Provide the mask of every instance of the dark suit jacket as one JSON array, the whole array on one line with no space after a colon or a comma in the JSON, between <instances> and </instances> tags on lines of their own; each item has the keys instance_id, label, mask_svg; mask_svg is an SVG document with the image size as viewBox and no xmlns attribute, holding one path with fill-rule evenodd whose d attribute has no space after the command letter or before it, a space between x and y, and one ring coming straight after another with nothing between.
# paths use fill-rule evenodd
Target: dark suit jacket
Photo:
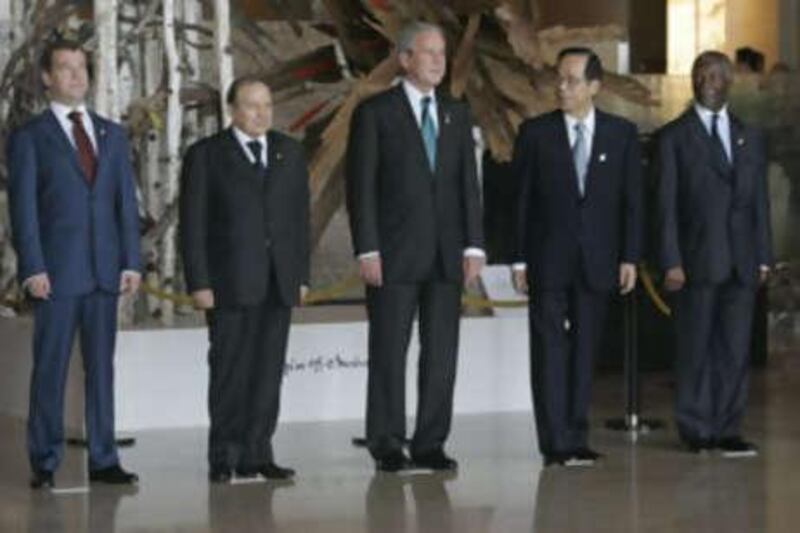
<instances>
[{"instance_id":1,"label":"dark suit jacket","mask_svg":"<svg viewBox=\"0 0 800 533\"><path fill-rule=\"evenodd\" d=\"M548 113L527 121L521 125L515 145L512 167L520 187L517 217L516 262L527 262L528 276L534 290L557 290L565 288L581 275L593 290L609 291L618 285L619 264L623 262L635 263L639 260L641 232L641 165L639 144L635 125L619 117L597 110L591 157L587 174L585 196L581 199L563 112L559 111Z\"/></svg>"},{"instance_id":2,"label":"dark suit jacket","mask_svg":"<svg viewBox=\"0 0 800 533\"><path fill-rule=\"evenodd\" d=\"M463 250L468 247L483 247L482 220L470 118L467 106L444 95L437 95L438 124L439 130L435 173L430 170L421 134L402 84L360 102L353 115L346 159L347 203L354 249L356 254L379 250L382 259L384 283L420 282L429 277L439 252L445 277L450 280L461 280Z\"/></svg>"},{"instance_id":3,"label":"dark suit jacket","mask_svg":"<svg viewBox=\"0 0 800 533\"><path fill-rule=\"evenodd\" d=\"M48 108L12 133L7 144L11 222L13 239L18 258L18 277L21 282L34 274L48 273L53 297L85 294L98 288L113 293L119 292L121 270L139 270L141 266L139 229L134 179L126 133L119 125L91 113L97 144L97 167L94 186L88 186L78 162L77 153L52 112Z\"/></svg>"},{"instance_id":4,"label":"dark suit jacket","mask_svg":"<svg viewBox=\"0 0 800 533\"><path fill-rule=\"evenodd\" d=\"M181 245L187 286L190 291L211 288L214 292L216 306L254 305L264 301L273 268L281 298L287 306L298 301L299 285L309 283L309 193L306 160L301 145L287 136L271 131L267 134L268 152L268 170L266 176L254 168L231 130L227 129L193 144L185 155L181 177L180 226Z\"/></svg>"},{"instance_id":5,"label":"dark suit jacket","mask_svg":"<svg viewBox=\"0 0 800 533\"><path fill-rule=\"evenodd\" d=\"M766 148L762 133L746 126L730 114L733 166L715 148L695 109L691 108L661 130L658 139L657 169L659 173L658 190L659 247L660 265L664 270L677 266L683 266L689 283L718 283L728 278L733 271L744 284L756 284L759 265L770 265L772 261L766 169Z\"/></svg>"}]
</instances>

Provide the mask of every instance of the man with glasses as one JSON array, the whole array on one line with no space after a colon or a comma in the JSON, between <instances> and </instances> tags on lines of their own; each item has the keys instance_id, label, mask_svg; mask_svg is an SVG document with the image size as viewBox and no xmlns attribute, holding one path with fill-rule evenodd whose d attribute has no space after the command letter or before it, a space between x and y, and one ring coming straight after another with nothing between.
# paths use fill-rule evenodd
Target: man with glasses
<instances>
[{"instance_id":1,"label":"man with glasses","mask_svg":"<svg viewBox=\"0 0 800 533\"><path fill-rule=\"evenodd\" d=\"M512 168L520 187L517 218L516 261L512 270L516 289L529 294L531 377L539 444L546 465L591 465L601 456L588 446L588 412L593 361L601 341L608 302L614 289L625 295L634 288L640 249L640 218L641 161L636 126L622 118L602 112L594 106L593 99L600 89L603 71L600 60L591 49L575 47L562 50L558 57L558 110L522 123L515 145Z\"/></svg>"}]
</instances>

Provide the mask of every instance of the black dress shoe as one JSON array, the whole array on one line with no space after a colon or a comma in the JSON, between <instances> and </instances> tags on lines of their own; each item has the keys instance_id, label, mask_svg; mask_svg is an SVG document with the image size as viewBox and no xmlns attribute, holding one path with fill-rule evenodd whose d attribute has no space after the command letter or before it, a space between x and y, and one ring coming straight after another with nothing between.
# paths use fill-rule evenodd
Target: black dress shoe
<instances>
[{"instance_id":1,"label":"black dress shoe","mask_svg":"<svg viewBox=\"0 0 800 533\"><path fill-rule=\"evenodd\" d=\"M579 459L590 460L596 461L602 459L603 455L595 451L590 448L580 448L574 452L574 456Z\"/></svg>"},{"instance_id":2,"label":"black dress shoe","mask_svg":"<svg viewBox=\"0 0 800 533\"><path fill-rule=\"evenodd\" d=\"M395 451L379 459L376 459L376 470L387 472L396 472L411 468L412 464L408 457L401 451Z\"/></svg>"},{"instance_id":3,"label":"black dress shoe","mask_svg":"<svg viewBox=\"0 0 800 533\"><path fill-rule=\"evenodd\" d=\"M685 442L688 449L690 453L698 454L702 454L708 452L712 450L716 447L716 443L711 439L686 439Z\"/></svg>"},{"instance_id":4,"label":"black dress shoe","mask_svg":"<svg viewBox=\"0 0 800 533\"><path fill-rule=\"evenodd\" d=\"M548 454L544 454L543 458L543 462L545 467L552 466L563 466L567 458L566 454L558 453L552 453Z\"/></svg>"},{"instance_id":5,"label":"black dress shoe","mask_svg":"<svg viewBox=\"0 0 800 533\"><path fill-rule=\"evenodd\" d=\"M89 475L90 482L95 482L120 485L128 485L137 483L139 478L137 474L123 470L119 464L116 464L111 466L99 469L90 470Z\"/></svg>"},{"instance_id":6,"label":"black dress shoe","mask_svg":"<svg viewBox=\"0 0 800 533\"><path fill-rule=\"evenodd\" d=\"M602 455L588 448L580 448L567 454L563 462L564 466L575 467L593 466L601 457Z\"/></svg>"},{"instance_id":7,"label":"black dress shoe","mask_svg":"<svg viewBox=\"0 0 800 533\"><path fill-rule=\"evenodd\" d=\"M434 470L455 470L458 468L458 464L456 460L448 456L441 450L438 450L424 454L414 455L412 459L414 466Z\"/></svg>"},{"instance_id":8,"label":"black dress shoe","mask_svg":"<svg viewBox=\"0 0 800 533\"><path fill-rule=\"evenodd\" d=\"M280 466L273 462L271 462L264 465L260 465L255 467L238 467L236 470L237 477L250 478L260 475L268 479L279 480L288 480L295 476L295 470L290 468Z\"/></svg>"},{"instance_id":9,"label":"black dress shoe","mask_svg":"<svg viewBox=\"0 0 800 533\"><path fill-rule=\"evenodd\" d=\"M232 475L232 471L229 467L225 466L211 465L208 476L210 483L221 484L229 483L231 479Z\"/></svg>"},{"instance_id":10,"label":"black dress shoe","mask_svg":"<svg viewBox=\"0 0 800 533\"><path fill-rule=\"evenodd\" d=\"M754 445L737 436L721 439L718 443L718 447L723 457L733 458L748 457L754 457L758 455L758 450Z\"/></svg>"},{"instance_id":11,"label":"black dress shoe","mask_svg":"<svg viewBox=\"0 0 800 533\"><path fill-rule=\"evenodd\" d=\"M34 489L40 489L53 488L54 486L53 472L46 470L35 470L32 475L30 482L30 487Z\"/></svg>"}]
</instances>

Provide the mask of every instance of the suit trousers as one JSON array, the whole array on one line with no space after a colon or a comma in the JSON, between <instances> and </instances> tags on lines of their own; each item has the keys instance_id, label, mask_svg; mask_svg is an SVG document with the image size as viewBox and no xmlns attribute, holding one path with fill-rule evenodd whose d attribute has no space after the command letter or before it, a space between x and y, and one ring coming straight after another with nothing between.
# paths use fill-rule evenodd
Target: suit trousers
<instances>
[{"instance_id":1,"label":"suit trousers","mask_svg":"<svg viewBox=\"0 0 800 533\"><path fill-rule=\"evenodd\" d=\"M29 414L27 426L27 439L30 464L34 470L56 471L63 456L64 429L63 420L65 387L75 335L79 331L85 382L85 427L88 441L89 465L91 469L104 468L118 463L117 449L114 438L114 378L113 359L117 326L117 294L97 290L84 295L36 300L34 306L33 368L30 386Z\"/></svg>"},{"instance_id":2,"label":"suit trousers","mask_svg":"<svg viewBox=\"0 0 800 533\"><path fill-rule=\"evenodd\" d=\"M677 384L676 405L676 418L679 434L686 441L727 438L737 436L747 397L749 352L756 287L744 285L732 277L722 284L688 285L676 294L675 318L676 350L675 368Z\"/></svg>"},{"instance_id":3,"label":"suit trousers","mask_svg":"<svg viewBox=\"0 0 800 533\"><path fill-rule=\"evenodd\" d=\"M366 434L369 449L375 460L402 449L406 431L406 378L407 354L414 317L418 314L420 349L418 368L418 399L415 428L411 444L411 455L419 455L442 449L450 431L452 414L459 334L461 285L438 276L433 279L419 283L386 283L380 287L367 287L367 308L369 324L368 347L368 386Z\"/></svg>"},{"instance_id":4,"label":"suit trousers","mask_svg":"<svg viewBox=\"0 0 800 533\"><path fill-rule=\"evenodd\" d=\"M609 301L609 293L591 290L581 279L564 289L556 290L537 290L534 285L529 304L530 353L530 373L537 430L540 450L545 455L568 453L587 446L588 432L588 416L594 360L602 339L603 329Z\"/></svg>"},{"instance_id":5,"label":"suit trousers","mask_svg":"<svg viewBox=\"0 0 800 533\"><path fill-rule=\"evenodd\" d=\"M251 468L273 461L272 439L277 423L291 314L291 307L283 304L273 276L266 298L258 305L213 308L206 313L210 345L208 357L210 373L208 396L210 423L208 458L211 467L232 468Z\"/></svg>"}]
</instances>

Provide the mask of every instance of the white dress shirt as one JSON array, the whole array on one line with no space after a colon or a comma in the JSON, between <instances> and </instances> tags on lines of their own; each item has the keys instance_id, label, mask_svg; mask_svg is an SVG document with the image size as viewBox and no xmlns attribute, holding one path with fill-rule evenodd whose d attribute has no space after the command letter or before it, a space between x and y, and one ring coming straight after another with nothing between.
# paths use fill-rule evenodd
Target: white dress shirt
<instances>
[{"instance_id":1,"label":"white dress shirt","mask_svg":"<svg viewBox=\"0 0 800 533\"><path fill-rule=\"evenodd\" d=\"M729 162L732 161L730 119L727 109L727 103L716 113L718 116L717 129ZM713 116L715 112L695 102L694 108L709 135L711 135L711 131Z\"/></svg>"},{"instance_id":2,"label":"white dress shirt","mask_svg":"<svg viewBox=\"0 0 800 533\"><path fill-rule=\"evenodd\" d=\"M261 145L261 162L266 168L268 159L267 157L268 153L267 138L265 134L255 138L251 137L233 125L232 130L235 137L241 146L247 158L253 164L257 163L255 157L248 145L249 142L258 141Z\"/></svg>"},{"instance_id":3,"label":"white dress shirt","mask_svg":"<svg viewBox=\"0 0 800 533\"><path fill-rule=\"evenodd\" d=\"M594 107L592 107L586 116L582 119L577 118L567 113L564 113L564 119L567 130L570 149L575 146L576 134L575 127L579 122L583 123L584 129L584 140L587 146L587 153L592 154L593 138L595 129L596 115Z\"/></svg>"},{"instance_id":4,"label":"white dress shirt","mask_svg":"<svg viewBox=\"0 0 800 533\"><path fill-rule=\"evenodd\" d=\"M417 122L418 127L422 128L422 99L428 96L431 100L428 105L429 113L434 125L434 128L438 136L439 131L437 102L436 98L435 91L431 91L428 93L423 93L406 79L401 82L406 95L408 99Z\"/></svg>"},{"instance_id":5,"label":"white dress shirt","mask_svg":"<svg viewBox=\"0 0 800 533\"><path fill-rule=\"evenodd\" d=\"M73 135L73 122L68 116L71 112L76 111L81 112L81 121L93 147L96 155L98 151L96 136L92 119L85 105L83 104L73 107L71 107L59 102L50 102L50 108L73 147L77 148Z\"/></svg>"}]
</instances>

